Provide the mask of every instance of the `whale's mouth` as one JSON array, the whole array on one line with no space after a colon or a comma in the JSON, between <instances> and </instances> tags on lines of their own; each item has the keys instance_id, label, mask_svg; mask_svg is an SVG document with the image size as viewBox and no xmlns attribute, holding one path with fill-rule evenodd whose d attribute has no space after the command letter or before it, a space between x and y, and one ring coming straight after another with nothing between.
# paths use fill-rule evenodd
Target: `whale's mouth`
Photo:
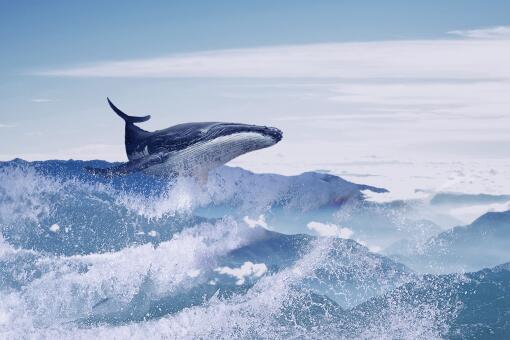
<instances>
[{"instance_id":1,"label":"whale's mouth","mask_svg":"<svg viewBox=\"0 0 510 340\"><path fill-rule=\"evenodd\" d=\"M277 128L273 127L241 124L225 123L223 124L218 124L211 132L216 136L224 136L237 134L242 133L254 133L259 135L263 137L270 138L273 144L275 144L282 140L283 134L281 130Z\"/></svg>"},{"instance_id":2,"label":"whale's mouth","mask_svg":"<svg viewBox=\"0 0 510 340\"><path fill-rule=\"evenodd\" d=\"M273 127L265 127L265 134L269 136L274 140L275 144L282 140L283 136L283 132L277 128Z\"/></svg>"}]
</instances>

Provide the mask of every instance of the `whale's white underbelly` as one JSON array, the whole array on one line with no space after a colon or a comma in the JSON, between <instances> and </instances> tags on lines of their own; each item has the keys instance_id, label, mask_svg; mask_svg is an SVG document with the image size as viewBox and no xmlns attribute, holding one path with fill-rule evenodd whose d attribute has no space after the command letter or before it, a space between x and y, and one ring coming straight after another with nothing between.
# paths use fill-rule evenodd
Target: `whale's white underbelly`
<instances>
[{"instance_id":1,"label":"whale's white underbelly","mask_svg":"<svg viewBox=\"0 0 510 340\"><path fill-rule=\"evenodd\" d=\"M212 169L222 165L243 154L251 151L270 146L274 143L270 137L253 132L242 132L226 136L222 136L209 141L196 143L184 149L178 151L172 152L165 162L149 167L143 171L149 174L162 175L172 173L183 175L194 175L206 173Z\"/></svg>"}]
</instances>

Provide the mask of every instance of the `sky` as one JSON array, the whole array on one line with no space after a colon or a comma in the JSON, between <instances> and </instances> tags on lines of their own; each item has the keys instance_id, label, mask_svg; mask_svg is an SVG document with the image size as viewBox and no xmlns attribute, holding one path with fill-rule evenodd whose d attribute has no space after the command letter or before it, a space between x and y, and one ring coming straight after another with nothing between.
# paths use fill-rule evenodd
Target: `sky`
<instances>
[{"instance_id":1,"label":"sky","mask_svg":"<svg viewBox=\"0 0 510 340\"><path fill-rule=\"evenodd\" d=\"M510 1L233 1L0 1L0 41L3 45L0 63L0 161L20 157L28 160L59 159L87 159L126 160L123 143L123 124L106 105L107 96L129 115L152 114L152 119L140 127L153 130L188 121L231 121L276 126L284 130L284 140L274 147L243 156L231 163L256 171L292 174L312 170L330 171L357 182L387 187L398 194L445 190L510 194Z\"/></svg>"}]
</instances>

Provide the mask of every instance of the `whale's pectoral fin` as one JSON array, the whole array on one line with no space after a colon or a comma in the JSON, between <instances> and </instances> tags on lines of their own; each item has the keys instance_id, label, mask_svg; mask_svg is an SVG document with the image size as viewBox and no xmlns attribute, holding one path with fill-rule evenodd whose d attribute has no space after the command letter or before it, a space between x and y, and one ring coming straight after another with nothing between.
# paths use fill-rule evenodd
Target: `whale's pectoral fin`
<instances>
[{"instance_id":1,"label":"whale's pectoral fin","mask_svg":"<svg viewBox=\"0 0 510 340\"><path fill-rule=\"evenodd\" d=\"M110 177L126 175L137 172L142 171L152 166L165 162L169 155L165 153L158 153L152 155L124 163L114 167L108 168L98 168L86 167L85 169L90 173L94 175L100 175L106 177Z\"/></svg>"}]
</instances>

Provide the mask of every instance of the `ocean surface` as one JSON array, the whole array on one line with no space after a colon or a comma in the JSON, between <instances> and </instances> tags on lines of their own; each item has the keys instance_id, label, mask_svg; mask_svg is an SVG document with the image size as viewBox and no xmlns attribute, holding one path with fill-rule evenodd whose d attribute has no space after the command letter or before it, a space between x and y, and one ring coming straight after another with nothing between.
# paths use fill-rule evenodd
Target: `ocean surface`
<instances>
[{"instance_id":1,"label":"ocean surface","mask_svg":"<svg viewBox=\"0 0 510 340\"><path fill-rule=\"evenodd\" d=\"M350 182L326 172L309 172L294 176L253 173L242 168L222 167L210 173L207 184L202 186L189 178L162 179L138 174L110 179L90 175L83 168L88 166L111 167L106 161L54 161L28 162L18 159L0 164L0 339L174 339L289 339L510 339L510 211L506 211L510 196L439 192L426 199L375 202L368 199L369 195L384 193L386 189ZM455 218L462 209L480 214L467 223Z\"/></svg>"}]
</instances>

